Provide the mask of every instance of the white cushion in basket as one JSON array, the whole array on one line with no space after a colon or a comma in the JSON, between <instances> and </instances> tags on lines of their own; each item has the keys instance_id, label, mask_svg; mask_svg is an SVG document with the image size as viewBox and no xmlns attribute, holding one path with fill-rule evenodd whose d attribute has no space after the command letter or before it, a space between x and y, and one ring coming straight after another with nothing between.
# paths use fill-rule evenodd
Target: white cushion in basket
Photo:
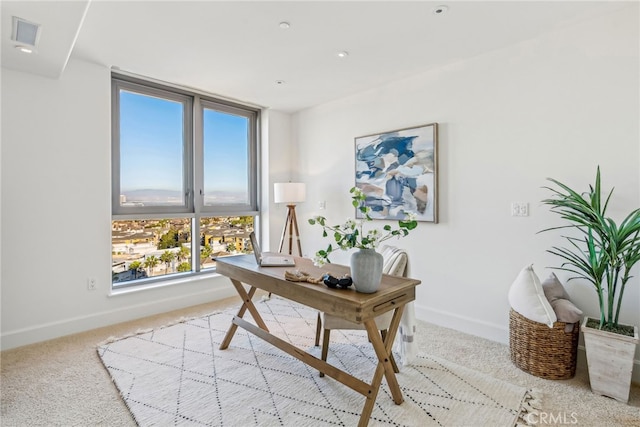
<instances>
[{"instance_id":1,"label":"white cushion in basket","mask_svg":"<svg viewBox=\"0 0 640 427\"><path fill-rule=\"evenodd\" d=\"M555 274L551 273L549 277L541 284L545 295L556 315L558 322L571 323L579 322L582 318L583 312L574 305L570 300L570 298L564 287Z\"/></svg>"},{"instance_id":2,"label":"white cushion in basket","mask_svg":"<svg viewBox=\"0 0 640 427\"><path fill-rule=\"evenodd\" d=\"M533 269L533 265L529 265L521 271L511 286L508 295L509 303L514 310L523 316L533 321L545 324L551 328L557 320L556 314L545 296L544 292L539 279Z\"/></svg>"}]
</instances>

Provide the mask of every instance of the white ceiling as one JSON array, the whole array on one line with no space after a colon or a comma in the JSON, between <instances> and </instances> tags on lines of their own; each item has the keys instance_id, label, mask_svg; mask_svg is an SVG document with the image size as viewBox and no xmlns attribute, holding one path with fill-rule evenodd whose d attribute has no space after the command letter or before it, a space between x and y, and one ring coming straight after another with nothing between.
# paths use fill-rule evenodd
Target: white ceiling
<instances>
[{"instance_id":1,"label":"white ceiling","mask_svg":"<svg viewBox=\"0 0 640 427\"><path fill-rule=\"evenodd\" d=\"M70 55L99 64L278 110L292 112L373 88L382 84L535 37L540 34L585 19L599 16L624 7L633 7L633 3L609 1L594 2L572 1L532 2L510 1L338 1L137 1L78 0L74 1L1 1L2 66L53 78L60 78ZM30 55L19 52L10 39L12 15L43 25L36 53ZM432 9L443 4L448 6L447 14L435 15ZM338 51L349 51L349 57L342 59L336 55ZM290 29L281 29L278 24L284 20L290 23Z\"/></svg>"}]
</instances>

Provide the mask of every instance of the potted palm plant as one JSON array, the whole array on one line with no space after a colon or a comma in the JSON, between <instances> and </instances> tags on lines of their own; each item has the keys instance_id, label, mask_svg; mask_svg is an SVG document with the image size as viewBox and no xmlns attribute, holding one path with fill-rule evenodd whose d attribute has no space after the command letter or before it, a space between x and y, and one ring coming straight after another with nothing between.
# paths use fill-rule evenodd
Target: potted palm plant
<instances>
[{"instance_id":1,"label":"potted palm plant","mask_svg":"<svg viewBox=\"0 0 640 427\"><path fill-rule=\"evenodd\" d=\"M600 319L585 317L582 327L585 343L591 388L593 392L624 402L628 401L635 349L638 342L638 327L620 324L619 315L626 286L631 278L631 270L640 259L640 209L633 210L619 223L606 216L606 211L614 189L612 189L603 201L601 194L600 171L598 166L594 185L589 185L589 191L581 193L554 179L548 178L555 186L545 188L552 192L552 197L541 201L570 224L541 230L546 231L568 228L578 230L577 236L563 236L568 247L554 247L547 251L563 259L561 266L554 268L572 273L571 279L583 279L592 284L598 298Z\"/></svg>"}]
</instances>

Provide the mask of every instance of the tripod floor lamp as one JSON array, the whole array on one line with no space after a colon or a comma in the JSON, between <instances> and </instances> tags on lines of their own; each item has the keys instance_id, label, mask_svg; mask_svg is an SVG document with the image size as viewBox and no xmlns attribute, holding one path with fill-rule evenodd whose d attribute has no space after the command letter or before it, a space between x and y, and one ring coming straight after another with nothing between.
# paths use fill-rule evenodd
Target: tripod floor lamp
<instances>
[{"instance_id":1,"label":"tripod floor lamp","mask_svg":"<svg viewBox=\"0 0 640 427\"><path fill-rule=\"evenodd\" d=\"M302 257L302 252L301 247L295 209L296 203L304 202L306 197L306 189L304 183L274 183L274 203L286 203L288 208L286 221L282 233L279 246L279 252L282 252L288 228L288 254L292 255L294 236L296 241L299 254Z\"/></svg>"}]
</instances>

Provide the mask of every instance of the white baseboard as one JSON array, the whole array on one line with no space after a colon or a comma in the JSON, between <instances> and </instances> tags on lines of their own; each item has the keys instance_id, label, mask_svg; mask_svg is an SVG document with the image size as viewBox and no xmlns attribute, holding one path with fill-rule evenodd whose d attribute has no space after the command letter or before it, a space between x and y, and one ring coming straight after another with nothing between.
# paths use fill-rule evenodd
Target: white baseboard
<instances>
[{"instance_id":1,"label":"white baseboard","mask_svg":"<svg viewBox=\"0 0 640 427\"><path fill-rule=\"evenodd\" d=\"M415 307L416 318L429 323L448 328L504 344L509 345L509 332L508 327L463 316L453 313L426 307L416 304ZM584 347L581 344L578 348L578 366L582 369L587 369L586 364L586 356ZM640 384L640 360L635 358L632 377L632 382L636 384ZM509 314L504 314L507 318Z\"/></svg>"},{"instance_id":2,"label":"white baseboard","mask_svg":"<svg viewBox=\"0 0 640 427\"><path fill-rule=\"evenodd\" d=\"M230 283L213 287L209 289L188 294L181 294L173 297L150 301L115 309L38 325L4 333L0 336L1 350L5 350L90 330L123 322L187 307L238 295Z\"/></svg>"},{"instance_id":3,"label":"white baseboard","mask_svg":"<svg viewBox=\"0 0 640 427\"><path fill-rule=\"evenodd\" d=\"M502 325L479 320L453 313L426 307L415 304L416 318L440 326L445 327L505 344L509 344L509 333L508 328Z\"/></svg>"}]
</instances>

